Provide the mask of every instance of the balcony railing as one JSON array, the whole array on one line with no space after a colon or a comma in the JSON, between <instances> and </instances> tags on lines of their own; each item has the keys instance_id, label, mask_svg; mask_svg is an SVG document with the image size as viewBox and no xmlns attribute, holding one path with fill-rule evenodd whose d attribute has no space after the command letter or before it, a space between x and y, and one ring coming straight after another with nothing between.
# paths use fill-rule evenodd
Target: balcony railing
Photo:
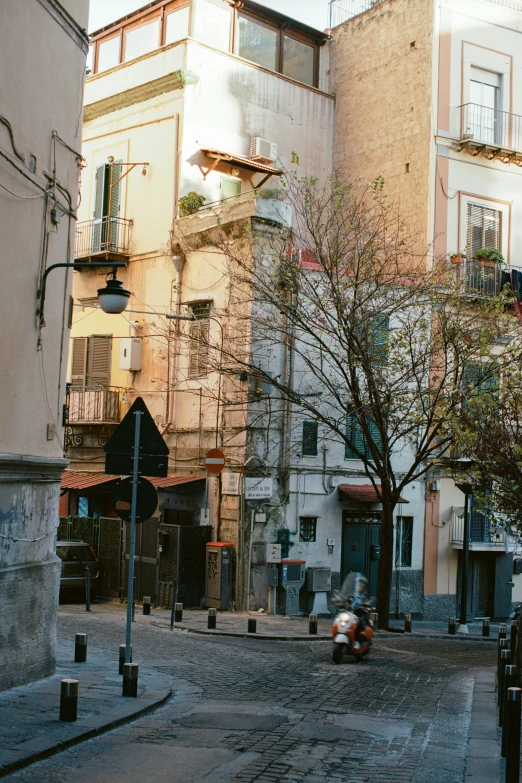
<instances>
[{"instance_id":1,"label":"balcony railing","mask_svg":"<svg viewBox=\"0 0 522 783\"><path fill-rule=\"evenodd\" d=\"M68 424L90 423L120 423L120 394L118 391L103 389L94 389L92 390L72 390L69 395L68 400Z\"/></svg>"},{"instance_id":2,"label":"balcony railing","mask_svg":"<svg viewBox=\"0 0 522 783\"><path fill-rule=\"evenodd\" d=\"M107 216L97 219L77 223L76 228L75 255L76 259L105 254L120 256L130 256L130 228L133 220Z\"/></svg>"},{"instance_id":3,"label":"balcony railing","mask_svg":"<svg viewBox=\"0 0 522 783\"><path fill-rule=\"evenodd\" d=\"M468 103L460 107L461 117L461 139L465 141L476 142L501 149L506 149L522 151L522 116L472 103Z\"/></svg>"},{"instance_id":4,"label":"balcony railing","mask_svg":"<svg viewBox=\"0 0 522 783\"><path fill-rule=\"evenodd\" d=\"M502 286L502 272L504 267L498 263L464 259L459 263L450 263L450 268L455 277L455 281L459 284L459 288L462 294L474 297L494 298L500 293Z\"/></svg>"},{"instance_id":5,"label":"balcony railing","mask_svg":"<svg viewBox=\"0 0 522 783\"><path fill-rule=\"evenodd\" d=\"M482 545L489 549L495 547L504 549L505 545L505 533L503 529L495 527L492 523L483 513L472 511L471 515L470 534L470 547L476 549ZM454 513L452 521L452 543L457 546L463 545L464 535L464 516Z\"/></svg>"},{"instance_id":6,"label":"balcony railing","mask_svg":"<svg viewBox=\"0 0 522 783\"><path fill-rule=\"evenodd\" d=\"M369 10L385 0L331 0L330 5L330 18L329 27L333 28L362 13Z\"/></svg>"}]
</instances>

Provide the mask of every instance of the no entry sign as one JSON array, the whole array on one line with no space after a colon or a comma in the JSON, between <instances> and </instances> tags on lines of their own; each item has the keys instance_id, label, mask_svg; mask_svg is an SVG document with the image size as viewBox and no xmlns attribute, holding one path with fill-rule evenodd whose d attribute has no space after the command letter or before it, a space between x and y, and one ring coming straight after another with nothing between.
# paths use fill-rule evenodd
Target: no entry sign
<instances>
[{"instance_id":1,"label":"no entry sign","mask_svg":"<svg viewBox=\"0 0 522 783\"><path fill-rule=\"evenodd\" d=\"M216 474L220 473L223 469L225 465L225 456L223 452L219 449L212 449L207 452L205 457L204 464L206 468L209 473Z\"/></svg>"}]
</instances>

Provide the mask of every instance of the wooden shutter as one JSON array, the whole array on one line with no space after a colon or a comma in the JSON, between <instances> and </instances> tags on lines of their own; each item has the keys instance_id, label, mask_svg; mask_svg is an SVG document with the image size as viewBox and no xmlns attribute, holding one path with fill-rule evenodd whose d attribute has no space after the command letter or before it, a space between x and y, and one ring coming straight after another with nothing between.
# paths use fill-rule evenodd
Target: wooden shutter
<instances>
[{"instance_id":1,"label":"wooden shutter","mask_svg":"<svg viewBox=\"0 0 522 783\"><path fill-rule=\"evenodd\" d=\"M103 217L105 213L107 173L108 166L104 164L96 168L95 185L95 199L93 215L92 246L92 252L95 253L99 252L103 249L102 245L105 240L103 236L104 231L103 226Z\"/></svg>"},{"instance_id":2,"label":"wooden shutter","mask_svg":"<svg viewBox=\"0 0 522 783\"><path fill-rule=\"evenodd\" d=\"M302 446L302 456L317 456L318 438L318 422L303 421Z\"/></svg>"},{"instance_id":3,"label":"wooden shutter","mask_svg":"<svg viewBox=\"0 0 522 783\"><path fill-rule=\"evenodd\" d=\"M209 336L209 330L210 322L204 319L191 324L189 334L190 338L189 357L189 377L192 378L207 374L208 370Z\"/></svg>"},{"instance_id":4,"label":"wooden shutter","mask_svg":"<svg viewBox=\"0 0 522 783\"><path fill-rule=\"evenodd\" d=\"M72 339L72 367L71 376L72 388L85 388L86 376L87 352L88 338L84 337L80 337Z\"/></svg>"},{"instance_id":5,"label":"wooden shutter","mask_svg":"<svg viewBox=\"0 0 522 783\"><path fill-rule=\"evenodd\" d=\"M360 459L359 455L355 453L356 448L361 454L365 454L365 440L355 411L348 414L346 421L346 437L352 443L346 443L345 450L345 459Z\"/></svg>"},{"instance_id":6,"label":"wooden shutter","mask_svg":"<svg viewBox=\"0 0 522 783\"><path fill-rule=\"evenodd\" d=\"M387 316L372 319L371 327L372 339L372 347L375 354L375 363L381 365L387 363L388 353L389 327L389 317Z\"/></svg>"},{"instance_id":7,"label":"wooden shutter","mask_svg":"<svg viewBox=\"0 0 522 783\"><path fill-rule=\"evenodd\" d=\"M122 172L121 160L114 163L110 168L110 180L112 187L108 187L107 203L107 210L109 222L109 250L116 253L118 249L118 231L119 227L117 219L120 212L120 204L121 182L119 182Z\"/></svg>"},{"instance_id":8,"label":"wooden shutter","mask_svg":"<svg viewBox=\"0 0 522 783\"><path fill-rule=\"evenodd\" d=\"M502 251L502 212L478 204L468 203L467 222L467 248L468 256L474 256L477 251L483 248L491 248Z\"/></svg>"},{"instance_id":9,"label":"wooden shutter","mask_svg":"<svg viewBox=\"0 0 522 783\"><path fill-rule=\"evenodd\" d=\"M112 336L94 336L89 339L89 349L87 379L87 386L91 388L107 388L110 384L110 375Z\"/></svg>"}]
</instances>

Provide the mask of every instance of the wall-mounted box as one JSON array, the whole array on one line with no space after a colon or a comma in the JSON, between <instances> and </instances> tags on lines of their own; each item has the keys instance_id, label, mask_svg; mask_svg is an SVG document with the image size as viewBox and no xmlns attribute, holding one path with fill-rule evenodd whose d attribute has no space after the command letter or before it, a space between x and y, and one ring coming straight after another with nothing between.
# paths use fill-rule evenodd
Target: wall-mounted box
<instances>
[{"instance_id":1,"label":"wall-mounted box","mask_svg":"<svg viewBox=\"0 0 522 783\"><path fill-rule=\"evenodd\" d=\"M140 371L142 364L142 337L129 337L127 338L120 338L120 370L133 371Z\"/></svg>"}]
</instances>

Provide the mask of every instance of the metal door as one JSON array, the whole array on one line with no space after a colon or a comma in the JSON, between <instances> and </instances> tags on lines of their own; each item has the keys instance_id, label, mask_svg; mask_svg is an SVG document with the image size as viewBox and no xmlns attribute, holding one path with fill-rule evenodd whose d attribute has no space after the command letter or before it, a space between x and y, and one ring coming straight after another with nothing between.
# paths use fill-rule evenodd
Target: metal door
<instances>
[{"instance_id":1,"label":"metal door","mask_svg":"<svg viewBox=\"0 0 522 783\"><path fill-rule=\"evenodd\" d=\"M154 517L136 526L135 574L136 582L135 599L140 602L144 595L151 597L151 602L156 604L159 575L158 536L159 518ZM130 538L130 524L126 524L124 534L124 561L122 591L123 597L127 596L128 567Z\"/></svg>"},{"instance_id":2,"label":"metal door","mask_svg":"<svg viewBox=\"0 0 522 783\"><path fill-rule=\"evenodd\" d=\"M178 600L186 606L199 607L204 599L205 593L206 544L211 540L212 526L180 526L180 548Z\"/></svg>"},{"instance_id":3,"label":"metal door","mask_svg":"<svg viewBox=\"0 0 522 783\"><path fill-rule=\"evenodd\" d=\"M370 595L376 596L378 591L379 573L379 559L378 554L380 546L380 524L376 521L378 517L374 514L360 515L355 515L348 512L343 512L343 521L341 579L343 580L350 571L358 571L362 573L368 578Z\"/></svg>"}]
</instances>

